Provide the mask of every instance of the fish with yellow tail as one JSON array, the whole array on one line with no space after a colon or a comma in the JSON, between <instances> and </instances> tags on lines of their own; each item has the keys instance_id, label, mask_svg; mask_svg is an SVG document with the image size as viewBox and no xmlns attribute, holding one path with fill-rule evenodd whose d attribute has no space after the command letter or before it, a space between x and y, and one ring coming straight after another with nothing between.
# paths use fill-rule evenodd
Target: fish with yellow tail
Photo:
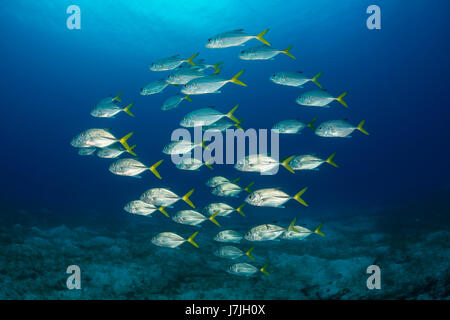
<instances>
[{"instance_id":1,"label":"fish with yellow tail","mask_svg":"<svg viewBox=\"0 0 450 320\"><path fill-rule=\"evenodd\" d=\"M331 121L327 121L320 124L315 131L315 134L322 137L345 138L351 138L350 134L354 131L357 130L369 136L369 134L363 127L365 120L363 120L356 126L349 123L345 120L333 120Z\"/></svg>"},{"instance_id":2,"label":"fish with yellow tail","mask_svg":"<svg viewBox=\"0 0 450 320\"><path fill-rule=\"evenodd\" d=\"M270 77L270 81L277 84L286 86L290 86L294 87L303 88L303 85L309 82L314 82L319 88L323 88L317 79L322 75L322 72L318 73L313 78L304 75L300 70L296 72L279 72L274 74Z\"/></svg>"},{"instance_id":3,"label":"fish with yellow tail","mask_svg":"<svg viewBox=\"0 0 450 320\"><path fill-rule=\"evenodd\" d=\"M237 161L234 167L239 171L248 172L256 172L263 173L269 175L277 174L277 170L280 165L292 173L295 173L293 169L288 165L294 156L289 157L282 160L281 162L276 159L265 154L254 154L245 157Z\"/></svg>"},{"instance_id":4,"label":"fish with yellow tail","mask_svg":"<svg viewBox=\"0 0 450 320\"><path fill-rule=\"evenodd\" d=\"M113 135L106 129L89 129L82 132L72 139L71 144L73 147L80 148L94 147L101 148L107 147L117 142L121 143L124 148L132 155L136 156L136 154L132 151L127 142L127 140L133 135L133 131L120 139L118 139Z\"/></svg>"},{"instance_id":5,"label":"fish with yellow tail","mask_svg":"<svg viewBox=\"0 0 450 320\"><path fill-rule=\"evenodd\" d=\"M193 59L198 56L199 52L190 57L186 59L187 58L180 58L179 54L166 58L160 59L155 62L152 63L149 69L152 71L165 71L172 70L180 66L184 63L188 63L193 66L195 66Z\"/></svg>"},{"instance_id":6,"label":"fish with yellow tail","mask_svg":"<svg viewBox=\"0 0 450 320\"><path fill-rule=\"evenodd\" d=\"M289 52L292 48L292 45L283 50L279 50L269 46L265 45L260 46L254 47L242 50L239 55L239 58L243 60L273 60L278 54L282 53L294 59L297 59Z\"/></svg>"},{"instance_id":7,"label":"fish with yellow tail","mask_svg":"<svg viewBox=\"0 0 450 320\"><path fill-rule=\"evenodd\" d=\"M162 162L164 160L161 160L149 167L145 165L141 162L135 159L129 158L125 158L114 161L110 166L108 170L114 174L122 176L128 176L137 178L141 178L140 174L146 170L150 170L158 179L162 179L159 173L156 169Z\"/></svg>"},{"instance_id":8,"label":"fish with yellow tail","mask_svg":"<svg viewBox=\"0 0 450 320\"><path fill-rule=\"evenodd\" d=\"M291 160L289 164L293 170L319 170L319 168L323 163L327 163L331 165L332 166L337 168L338 166L334 161L335 153L333 153L326 159L325 160L310 154L296 156Z\"/></svg>"},{"instance_id":9,"label":"fish with yellow tail","mask_svg":"<svg viewBox=\"0 0 450 320\"><path fill-rule=\"evenodd\" d=\"M342 105L348 109L347 103L342 99L349 93L347 91L343 93L337 97L335 97L327 93L326 89L321 89L323 90L318 90L306 92L297 97L296 102L298 104L304 106L330 108L329 104L334 101L338 101Z\"/></svg>"},{"instance_id":10,"label":"fish with yellow tail","mask_svg":"<svg viewBox=\"0 0 450 320\"><path fill-rule=\"evenodd\" d=\"M234 246L220 246L213 254L219 257L229 259L233 259L233 260L241 257L245 255L246 256L250 258L251 260L255 260L255 259L251 254L255 247L250 248L249 250L245 252Z\"/></svg>"},{"instance_id":11,"label":"fish with yellow tail","mask_svg":"<svg viewBox=\"0 0 450 320\"><path fill-rule=\"evenodd\" d=\"M240 46L252 39L256 39L268 46L271 44L262 37L270 30L267 29L256 35L249 35L243 31L245 29L237 29L230 31L220 33L208 39L206 46L208 48L225 48L229 47Z\"/></svg>"},{"instance_id":12,"label":"fish with yellow tail","mask_svg":"<svg viewBox=\"0 0 450 320\"><path fill-rule=\"evenodd\" d=\"M265 224L254 227L249 230L244 236L245 239L249 241L268 241L275 240L285 232L290 231L299 232L294 226L296 221L295 217L287 228L278 226L273 224Z\"/></svg>"},{"instance_id":13,"label":"fish with yellow tail","mask_svg":"<svg viewBox=\"0 0 450 320\"><path fill-rule=\"evenodd\" d=\"M186 225L197 226L204 222L208 220L220 227L220 225L215 218L219 213L219 211L217 211L212 215L209 217L207 217L196 211L192 210L181 210L176 213L172 218L172 220L178 223Z\"/></svg>"},{"instance_id":14,"label":"fish with yellow tail","mask_svg":"<svg viewBox=\"0 0 450 320\"><path fill-rule=\"evenodd\" d=\"M234 275L244 276L248 277L252 276L259 271L267 275L271 275L270 274L267 270L268 264L264 265L263 267L258 269L258 268L250 264L246 263L238 263L229 267L228 272Z\"/></svg>"},{"instance_id":15,"label":"fish with yellow tail","mask_svg":"<svg viewBox=\"0 0 450 320\"><path fill-rule=\"evenodd\" d=\"M321 230L323 223L322 223L314 230L313 231L301 226L294 226L295 230L288 230L283 233L280 237L280 239L295 240L303 240L312 234L317 234L321 236L325 237L325 235Z\"/></svg>"},{"instance_id":16,"label":"fish with yellow tail","mask_svg":"<svg viewBox=\"0 0 450 320\"><path fill-rule=\"evenodd\" d=\"M195 207L194 205L189 198L193 193L195 189L192 189L183 196L179 196L172 191L166 188L152 188L143 193L140 198L142 201L153 204L156 206L171 207L175 203L181 200L185 202L194 209Z\"/></svg>"},{"instance_id":17,"label":"fish with yellow tail","mask_svg":"<svg viewBox=\"0 0 450 320\"><path fill-rule=\"evenodd\" d=\"M284 208L284 204L288 201L292 199L296 200L303 205L307 207L307 204L301 197L307 189L306 187L295 195L291 196L277 188L272 188L260 189L255 191L248 195L245 201L250 204L254 206L265 207L271 207Z\"/></svg>"},{"instance_id":18,"label":"fish with yellow tail","mask_svg":"<svg viewBox=\"0 0 450 320\"><path fill-rule=\"evenodd\" d=\"M170 217L167 212L166 212L164 207L157 207L152 204L139 200L135 200L129 202L125 205L124 210L132 214L147 216L151 216L150 215L157 210L158 210L165 215L165 216Z\"/></svg>"},{"instance_id":19,"label":"fish with yellow tail","mask_svg":"<svg viewBox=\"0 0 450 320\"><path fill-rule=\"evenodd\" d=\"M191 127L208 126L218 121L223 118L228 118L236 123L241 123L234 115L234 111L235 112L239 105L235 105L228 113L222 113L218 111L213 107L203 108L192 111L185 115L181 121L180 120L180 125L184 127Z\"/></svg>"},{"instance_id":20,"label":"fish with yellow tail","mask_svg":"<svg viewBox=\"0 0 450 320\"><path fill-rule=\"evenodd\" d=\"M185 84L181 91L182 93L191 95L195 95L213 93L220 93L219 89L228 83L233 83L242 86L248 86L238 79L243 74L244 70L242 70L230 79L224 79L217 75L208 75L204 77L194 79Z\"/></svg>"},{"instance_id":21,"label":"fish with yellow tail","mask_svg":"<svg viewBox=\"0 0 450 320\"><path fill-rule=\"evenodd\" d=\"M170 248L175 248L186 242L188 242L197 248L199 248L199 247L195 241L193 240L198 233L199 232L196 232L187 239L185 239L182 237L174 233L170 232L162 232L153 237L151 241L154 244L158 246Z\"/></svg>"}]
</instances>

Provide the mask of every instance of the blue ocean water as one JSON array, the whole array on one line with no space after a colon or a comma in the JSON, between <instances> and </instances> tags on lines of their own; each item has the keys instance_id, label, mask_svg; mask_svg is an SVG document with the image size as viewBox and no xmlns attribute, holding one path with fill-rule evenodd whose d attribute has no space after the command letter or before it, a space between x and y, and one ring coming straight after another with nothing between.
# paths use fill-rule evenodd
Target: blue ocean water
<instances>
[{"instance_id":1,"label":"blue ocean water","mask_svg":"<svg viewBox=\"0 0 450 320\"><path fill-rule=\"evenodd\" d=\"M11 1L3 4L0 16L3 44L1 52L3 112L0 128L3 145L1 161L1 247L1 298L141 298L198 299L255 298L279 299L356 298L449 298L448 249L449 224L448 213L449 178L448 159L449 80L447 2L403 1L272 1L78 1ZM282 168L275 177L236 171L232 165L216 165L213 172L204 167L194 172L178 170L161 151L186 112L212 105L226 112L239 103L236 115L246 128L271 128L276 121L298 117L305 123L315 117L320 121L346 118L355 125L364 119L368 137L355 130L351 139L328 139L319 137L307 128L299 135L280 136L280 157L310 152L326 158L335 151L339 169L325 164L318 171L291 173ZM231 262L211 255L218 246L212 239L219 229L208 221L200 228L178 225L156 212L152 218L131 216L121 208L151 187L169 187L180 195L195 187L192 201L199 208L222 199L212 195L204 183L214 174L241 179L242 186L254 181L254 188L280 187L291 195L308 186L304 196L308 209L291 200L284 209L245 207L246 218L236 215L220 221L223 226L245 232L255 225L275 222L286 227L293 218L312 228L323 222L324 239L314 234L303 242L275 242L255 244L256 266L270 263L271 277L260 274L250 279L230 275L226 271ZM225 79L244 69L241 79L248 87L226 84L221 93L193 96L193 102L183 101L177 109L163 112L160 108L164 100L180 91L174 86L157 95L141 96L138 90L150 82L167 76L169 72L151 72L148 68L153 61L177 54L188 57L197 52L209 63L224 62L222 74ZM134 131L130 144L137 144L138 159L149 165L165 158L159 169L161 182L148 172L140 179L116 176L108 171L110 160L79 156L69 142L77 133L89 128L110 128L118 137ZM277 49L291 46L295 60L281 54L270 61L245 61L237 58L243 48L261 44L253 39L243 47L206 49L206 40L217 33L240 28L253 35L270 28L265 38ZM347 91L348 110L334 101L328 109L300 107L294 98L315 86L309 83L302 89L274 85L268 78L278 71L302 71L309 76L323 71L320 82L333 95ZM123 91L123 102L135 101L133 118L123 113L112 119L95 119L89 114L96 101ZM177 251L153 246L149 239L161 231L173 231L185 237L198 230L199 250L185 243ZM65 287L66 267L74 263L83 271L83 290L71 291ZM382 290L367 290L367 266L380 263L384 280ZM81 30L69 30L66 26L67 6L74 4L81 8ZM381 7L381 30L368 30L366 8L374 3ZM235 206L241 205L244 196L228 201ZM188 206L176 204L171 213ZM255 245L242 241L242 249Z\"/></svg>"}]
</instances>

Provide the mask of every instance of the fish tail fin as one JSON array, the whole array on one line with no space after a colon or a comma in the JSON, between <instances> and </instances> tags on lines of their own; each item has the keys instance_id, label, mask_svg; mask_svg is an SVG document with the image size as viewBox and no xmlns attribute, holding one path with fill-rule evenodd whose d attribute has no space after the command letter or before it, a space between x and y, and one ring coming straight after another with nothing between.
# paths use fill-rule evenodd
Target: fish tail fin
<instances>
[{"instance_id":1,"label":"fish tail fin","mask_svg":"<svg viewBox=\"0 0 450 320\"><path fill-rule=\"evenodd\" d=\"M216 70L212 73L214 74L218 74L220 73L222 68L220 67L223 63L224 62L219 62L211 66Z\"/></svg>"},{"instance_id":2,"label":"fish tail fin","mask_svg":"<svg viewBox=\"0 0 450 320\"><path fill-rule=\"evenodd\" d=\"M346 91L336 98L337 101L341 103L344 107L348 108L348 106L344 100L343 101L343 97L345 97L348 93L348 91Z\"/></svg>"},{"instance_id":3,"label":"fish tail fin","mask_svg":"<svg viewBox=\"0 0 450 320\"><path fill-rule=\"evenodd\" d=\"M235 179L231 182L235 183L240 182L238 181L242 178L239 177Z\"/></svg>"},{"instance_id":4,"label":"fish tail fin","mask_svg":"<svg viewBox=\"0 0 450 320\"><path fill-rule=\"evenodd\" d=\"M251 254L251 253L254 249L256 247L251 247L246 253L245 251L245 255L249 257L250 259L255 260L255 259Z\"/></svg>"},{"instance_id":5,"label":"fish tail fin","mask_svg":"<svg viewBox=\"0 0 450 320\"><path fill-rule=\"evenodd\" d=\"M121 102L120 95L125 91L122 91L118 93L113 99L114 100Z\"/></svg>"},{"instance_id":6,"label":"fish tail fin","mask_svg":"<svg viewBox=\"0 0 450 320\"><path fill-rule=\"evenodd\" d=\"M236 207L236 211L244 217L245 217L245 215L242 210L242 209L245 205L245 203L241 204L237 209Z\"/></svg>"},{"instance_id":7,"label":"fish tail fin","mask_svg":"<svg viewBox=\"0 0 450 320\"><path fill-rule=\"evenodd\" d=\"M205 144L208 140L203 140L201 143L201 147L205 149L209 150L208 146Z\"/></svg>"},{"instance_id":8,"label":"fish tail fin","mask_svg":"<svg viewBox=\"0 0 450 320\"><path fill-rule=\"evenodd\" d=\"M269 30L270 29L265 29L265 30L258 34L255 38L265 44L269 46L271 46L271 45L268 41L263 38L263 37Z\"/></svg>"},{"instance_id":9,"label":"fish tail fin","mask_svg":"<svg viewBox=\"0 0 450 320\"><path fill-rule=\"evenodd\" d=\"M307 127L311 128L314 132L316 129L317 128L313 125L317 118L313 118L307 125Z\"/></svg>"},{"instance_id":10,"label":"fish tail fin","mask_svg":"<svg viewBox=\"0 0 450 320\"><path fill-rule=\"evenodd\" d=\"M358 130L367 135L369 135L369 134L363 127L363 126L365 122L365 120L362 120L357 127Z\"/></svg>"},{"instance_id":11,"label":"fish tail fin","mask_svg":"<svg viewBox=\"0 0 450 320\"><path fill-rule=\"evenodd\" d=\"M159 161L150 167L148 168L157 178L162 179L162 178L159 173L156 169L163 161L163 159Z\"/></svg>"},{"instance_id":12,"label":"fish tail fin","mask_svg":"<svg viewBox=\"0 0 450 320\"><path fill-rule=\"evenodd\" d=\"M239 80L237 79L243 74L244 70L241 70L241 71L232 77L232 78L228 81L233 83L235 84L243 86L247 86L246 84Z\"/></svg>"},{"instance_id":13,"label":"fish tail fin","mask_svg":"<svg viewBox=\"0 0 450 320\"><path fill-rule=\"evenodd\" d=\"M211 215L208 219L219 227L220 227L220 225L215 218L220 212L220 210L216 211L213 215Z\"/></svg>"},{"instance_id":14,"label":"fish tail fin","mask_svg":"<svg viewBox=\"0 0 450 320\"><path fill-rule=\"evenodd\" d=\"M284 50L280 51L283 53L294 59L296 59L289 51L291 50L293 46L292 45L290 46Z\"/></svg>"},{"instance_id":15,"label":"fish tail fin","mask_svg":"<svg viewBox=\"0 0 450 320\"><path fill-rule=\"evenodd\" d=\"M328 158L327 158L325 162L326 162L331 165L335 167L339 167L338 166L333 160L333 157L334 159L336 153L331 154Z\"/></svg>"},{"instance_id":16,"label":"fish tail fin","mask_svg":"<svg viewBox=\"0 0 450 320\"><path fill-rule=\"evenodd\" d=\"M128 152L128 153L134 149L136 149L134 148L138 145L134 144L136 145L131 146L128 151L127 149L126 152ZM134 155L136 155L135 153Z\"/></svg>"},{"instance_id":17,"label":"fish tail fin","mask_svg":"<svg viewBox=\"0 0 450 320\"><path fill-rule=\"evenodd\" d=\"M196 65L192 60L196 57L197 57L199 53L197 53L187 59L186 62L187 62L193 66L197 66Z\"/></svg>"},{"instance_id":18,"label":"fish tail fin","mask_svg":"<svg viewBox=\"0 0 450 320\"><path fill-rule=\"evenodd\" d=\"M296 216L291 222L287 229L287 231L292 231L299 232L299 230L298 229L294 227L296 222Z\"/></svg>"},{"instance_id":19,"label":"fish tail fin","mask_svg":"<svg viewBox=\"0 0 450 320\"><path fill-rule=\"evenodd\" d=\"M239 121L232 125L239 129L244 130L240 125L242 123L243 119L239 120L237 120Z\"/></svg>"},{"instance_id":20,"label":"fish tail fin","mask_svg":"<svg viewBox=\"0 0 450 320\"><path fill-rule=\"evenodd\" d=\"M313 82L320 88L322 88L322 86L317 80L323 73L324 72L319 72L318 74L314 76L311 80Z\"/></svg>"},{"instance_id":21,"label":"fish tail fin","mask_svg":"<svg viewBox=\"0 0 450 320\"><path fill-rule=\"evenodd\" d=\"M167 217L170 218L169 214L165 211L165 207L163 206L162 206L157 209Z\"/></svg>"},{"instance_id":22,"label":"fish tail fin","mask_svg":"<svg viewBox=\"0 0 450 320\"><path fill-rule=\"evenodd\" d=\"M205 167L206 166L211 170L213 170L213 168L209 162L209 160L208 160L204 162Z\"/></svg>"},{"instance_id":23,"label":"fish tail fin","mask_svg":"<svg viewBox=\"0 0 450 320\"><path fill-rule=\"evenodd\" d=\"M295 173L295 172L289 165L290 161L295 157L293 156L283 159L281 163L280 164L285 168L292 173L296 174Z\"/></svg>"},{"instance_id":24,"label":"fish tail fin","mask_svg":"<svg viewBox=\"0 0 450 320\"><path fill-rule=\"evenodd\" d=\"M192 102L192 98L191 100L190 95L187 95L183 98L186 100L190 102Z\"/></svg>"},{"instance_id":25,"label":"fish tail fin","mask_svg":"<svg viewBox=\"0 0 450 320\"><path fill-rule=\"evenodd\" d=\"M261 272L267 275L270 275L270 273L266 270L269 265L270 264L267 264L263 266L260 270Z\"/></svg>"},{"instance_id":26,"label":"fish tail fin","mask_svg":"<svg viewBox=\"0 0 450 320\"><path fill-rule=\"evenodd\" d=\"M125 112L129 115L133 117L135 117L135 115L130 111L129 110L134 104L134 102L131 103L124 108L123 111Z\"/></svg>"},{"instance_id":27,"label":"fish tail fin","mask_svg":"<svg viewBox=\"0 0 450 320\"><path fill-rule=\"evenodd\" d=\"M253 191L250 189L251 187L254 183L255 182L251 182L248 186L244 188L245 191L249 193L250 193Z\"/></svg>"},{"instance_id":28,"label":"fish tail fin","mask_svg":"<svg viewBox=\"0 0 450 320\"><path fill-rule=\"evenodd\" d=\"M227 117L236 123L240 122L239 121L233 114L236 110L238 108L239 104L238 104L226 114Z\"/></svg>"},{"instance_id":29,"label":"fish tail fin","mask_svg":"<svg viewBox=\"0 0 450 320\"><path fill-rule=\"evenodd\" d=\"M303 205L307 207L308 205L301 197L306 190L307 190L307 187L304 188L293 197L294 199Z\"/></svg>"},{"instance_id":30,"label":"fish tail fin","mask_svg":"<svg viewBox=\"0 0 450 320\"><path fill-rule=\"evenodd\" d=\"M127 141L133 134L133 132L130 132L125 136L118 140L126 150L129 153L135 156L136 156L136 153L134 153L128 144Z\"/></svg>"},{"instance_id":31,"label":"fish tail fin","mask_svg":"<svg viewBox=\"0 0 450 320\"><path fill-rule=\"evenodd\" d=\"M196 242L193 241L193 240L198 233L199 232L196 232L190 236L186 241L190 243L197 248L199 248L199 247Z\"/></svg>"},{"instance_id":32,"label":"fish tail fin","mask_svg":"<svg viewBox=\"0 0 450 320\"><path fill-rule=\"evenodd\" d=\"M184 195L181 199L185 202L190 206L193 208L195 208L194 204L190 201L189 197L191 196L195 189L191 189L189 192Z\"/></svg>"},{"instance_id":33,"label":"fish tail fin","mask_svg":"<svg viewBox=\"0 0 450 320\"><path fill-rule=\"evenodd\" d=\"M323 224L322 222L314 231L314 233L318 234L324 237L325 237L325 234L319 230L322 228Z\"/></svg>"}]
</instances>

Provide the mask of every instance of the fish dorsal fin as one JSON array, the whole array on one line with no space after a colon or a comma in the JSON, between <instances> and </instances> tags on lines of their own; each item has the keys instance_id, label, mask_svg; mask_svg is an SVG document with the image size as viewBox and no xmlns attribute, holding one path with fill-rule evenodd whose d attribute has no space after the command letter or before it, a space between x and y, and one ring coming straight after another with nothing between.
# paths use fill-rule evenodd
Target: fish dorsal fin
<instances>
[{"instance_id":1,"label":"fish dorsal fin","mask_svg":"<svg viewBox=\"0 0 450 320\"><path fill-rule=\"evenodd\" d=\"M174 55L168 58L177 58L181 55L177 54L175 55Z\"/></svg>"},{"instance_id":2,"label":"fish dorsal fin","mask_svg":"<svg viewBox=\"0 0 450 320\"><path fill-rule=\"evenodd\" d=\"M236 29L228 32L242 32L245 30L242 28L238 29Z\"/></svg>"},{"instance_id":3,"label":"fish dorsal fin","mask_svg":"<svg viewBox=\"0 0 450 320\"><path fill-rule=\"evenodd\" d=\"M327 89L323 88L323 89L320 90L322 91L327 92Z\"/></svg>"}]
</instances>

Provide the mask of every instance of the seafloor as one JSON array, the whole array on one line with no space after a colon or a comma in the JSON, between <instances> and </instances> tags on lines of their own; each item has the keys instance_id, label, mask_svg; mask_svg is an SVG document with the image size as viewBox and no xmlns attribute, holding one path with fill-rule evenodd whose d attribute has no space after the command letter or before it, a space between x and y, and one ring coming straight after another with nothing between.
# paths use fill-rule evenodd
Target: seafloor
<instances>
[{"instance_id":1,"label":"seafloor","mask_svg":"<svg viewBox=\"0 0 450 320\"><path fill-rule=\"evenodd\" d=\"M0 229L0 299L7 299L450 299L449 259L450 255L448 207L424 208L403 208L338 216L323 216L325 238L313 235L303 241L278 241L254 244L255 265L260 266L268 262L271 275L259 274L250 278L235 276L225 272L231 261L211 255L218 243L211 240L218 228L207 221L202 228L183 227L176 230L180 235L187 236L196 230L201 231L196 239L200 250L187 243L175 250L156 247L149 242L153 234L168 229L163 216L150 218L136 217L116 225L89 222L89 226L78 223L53 226L35 219L31 226L26 211L15 212L17 216L23 215L22 223L3 223ZM81 290L68 290L66 286L66 267L75 264L81 268ZM381 268L381 290L368 290L366 284L367 277L366 268L374 263ZM227 227L244 231L239 225L242 217L237 216L227 222ZM319 220L310 218L300 223L313 227ZM254 245L244 240L238 245L244 249ZM287 220L278 223L288 224Z\"/></svg>"}]
</instances>

